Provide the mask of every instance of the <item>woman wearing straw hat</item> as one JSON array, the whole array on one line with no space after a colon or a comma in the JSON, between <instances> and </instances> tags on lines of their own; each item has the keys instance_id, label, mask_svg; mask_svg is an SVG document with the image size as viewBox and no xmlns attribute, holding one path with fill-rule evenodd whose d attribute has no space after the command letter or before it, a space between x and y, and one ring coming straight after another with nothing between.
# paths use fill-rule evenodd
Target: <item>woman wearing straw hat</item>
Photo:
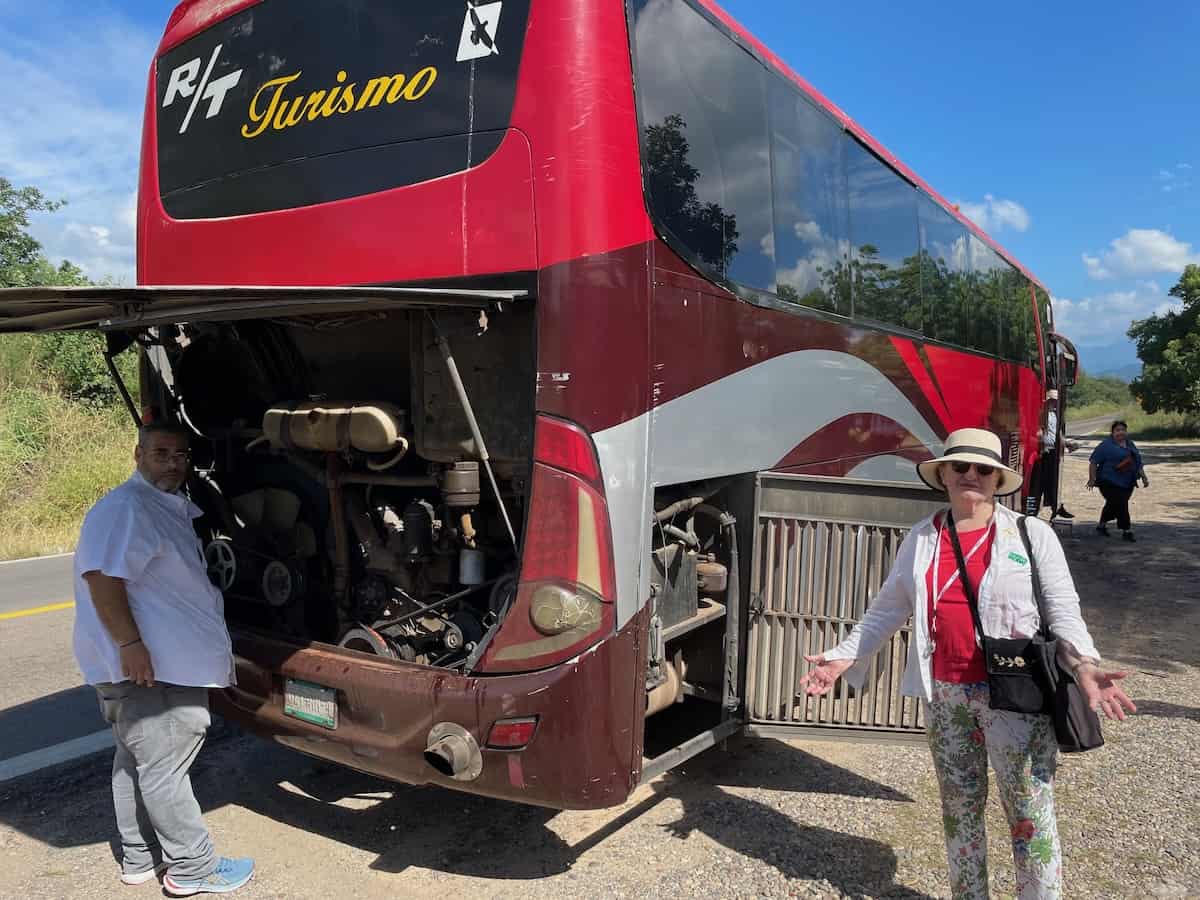
<instances>
[{"instance_id":1,"label":"woman wearing straw hat","mask_svg":"<svg viewBox=\"0 0 1200 900\"><path fill-rule=\"evenodd\" d=\"M1026 551L1018 530L1018 515L994 500L1020 490L1023 478L1003 463L999 437L983 429L961 429L948 435L943 456L917 465L918 474L931 488L948 493L950 506L917 523L902 542L889 575L862 620L842 643L821 655L804 657L814 667L799 681L809 695L825 694L843 674L854 687L861 687L872 655L912 616L914 625L902 685L903 694L924 699L927 734L940 789L947 854L954 898L987 898L988 882L984 820L990 759L1011 831L1018 895L1023 900L1061 897L1061 855L1052 797L1057 745L1050 716L991 710L984 660L950 534L957 534L984 633L992 637L1033 636L1040 626ZM1102 671L1095 646L1081 617L1078 597L1060 544L1049 524L1030 517L1027 529L1040 572L1046 613L1059 640L1060 664L1071 670L1093 708L1116 720L1136 708L1118 684L1126 673Z\"/></svg>"}]
</instances>

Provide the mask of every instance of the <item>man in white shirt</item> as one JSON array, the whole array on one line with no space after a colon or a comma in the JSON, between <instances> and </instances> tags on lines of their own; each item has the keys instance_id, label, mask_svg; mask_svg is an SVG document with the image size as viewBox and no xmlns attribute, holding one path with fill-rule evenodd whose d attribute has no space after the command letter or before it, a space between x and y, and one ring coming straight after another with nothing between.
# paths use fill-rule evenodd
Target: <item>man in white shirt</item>
<instances>
[{"instance_id":1,"label":"man in white shirt","mask_svg":"<svg viewBox=\"0 0 1200 900\"><path fill-rule=\"evenodd\" d=\"M208 689L229 686L234 676L231 642L224 619L222 594L208 581L201 545L191 522L203 513L181 493L190 465L189 436L182 427L167 424L143 426L134 455L137 469L129 479L99 500L85 517L75 558L75 654L85 680L96 687L106 720L112 724L116 745L112 779L115 811L123 849L122 882L144 884L165 871L164 888L174 896L232 891L251 880L254 861L217 857L187 774L202 745L209 722Z\"/></svg>"},{"instance_id":2,"label":"man in white shirt","mask_svg":"<svg viewBox=\"0 0 1200 900\"><path fill-rule=\"evenodd\" d=\"M1046 428L1041 432L1041 448L1040 483L1041 503L1051 508L1051 519L1058 518L1073 519L1074 515L1067 511L1058 499L1060 462L1059 439L1058 393L1056 389L1049 389L1046 394L1047 416Z\"/></svg>"}]
</instances>

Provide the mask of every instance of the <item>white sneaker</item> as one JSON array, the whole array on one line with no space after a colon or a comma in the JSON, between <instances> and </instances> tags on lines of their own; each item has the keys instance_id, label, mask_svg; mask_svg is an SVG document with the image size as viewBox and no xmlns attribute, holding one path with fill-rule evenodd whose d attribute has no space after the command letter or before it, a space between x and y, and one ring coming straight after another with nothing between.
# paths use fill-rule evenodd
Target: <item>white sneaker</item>
<instances>
[{"instance_id":1,"label":"white sneaker","mask_svg":"<svg viewBox=\"0 0 1200 900\"><path fill-rule=\"evenodd\" d=\"M141 885L157 878L165 873L168 867L166 863L161 863L150 869L141 871L136 873L130 873L122 872L120 878L121 882L127 885Z\"/></svg>"}]
</instances>

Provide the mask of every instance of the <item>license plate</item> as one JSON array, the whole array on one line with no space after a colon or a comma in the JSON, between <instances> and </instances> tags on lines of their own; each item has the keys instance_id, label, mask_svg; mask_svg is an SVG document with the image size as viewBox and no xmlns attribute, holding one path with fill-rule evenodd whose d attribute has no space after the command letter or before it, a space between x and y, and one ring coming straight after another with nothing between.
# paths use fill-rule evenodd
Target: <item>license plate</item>
<instances>
[{"instance_id":1,"label":"license plate","mask_svg":"<svg viewBox=\"0 0 1200 900\"><path fill-rule=\"evenodd\" d=\"M284 710L285 715L329 729L337 729L337 705L335 689L312 683L288 678L285 683Z\"/></svg>"}]
</instances>

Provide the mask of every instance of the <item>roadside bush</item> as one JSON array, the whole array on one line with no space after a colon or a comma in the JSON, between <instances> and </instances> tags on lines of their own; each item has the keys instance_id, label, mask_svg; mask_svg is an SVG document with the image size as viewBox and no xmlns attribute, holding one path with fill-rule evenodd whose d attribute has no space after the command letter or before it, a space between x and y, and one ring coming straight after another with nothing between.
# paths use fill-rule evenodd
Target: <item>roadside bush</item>
<instances>
[{"instance_id":1,"label":"roadside bush","mask_svg":"<svg viewBox=\"0 0 1200 900\"><path fill-rule=\"evenodd\" d=\"M136 439L127 413L122 408L96 408L73 402L45 389L27 388L6 389L0 388L0 560L68 550L74 547L83 514L100 496L127 477L132 470L132 449Z\"/></svg>"},{"instance_id":2,"label":"roadside bush","mask_svg":"<svg viewBox=\"0 0 1200 900\"><path fill-rule=\"evenodd\" d=\"M1069 390L1067 397L1068 408L1075 412L1084 407L1091 407L1097 409L1117 409L1129 406L1134 400L1128 384L1113 376L1092 377L1080 372L1075 386Z\"/></svg>"}]
</instances>

